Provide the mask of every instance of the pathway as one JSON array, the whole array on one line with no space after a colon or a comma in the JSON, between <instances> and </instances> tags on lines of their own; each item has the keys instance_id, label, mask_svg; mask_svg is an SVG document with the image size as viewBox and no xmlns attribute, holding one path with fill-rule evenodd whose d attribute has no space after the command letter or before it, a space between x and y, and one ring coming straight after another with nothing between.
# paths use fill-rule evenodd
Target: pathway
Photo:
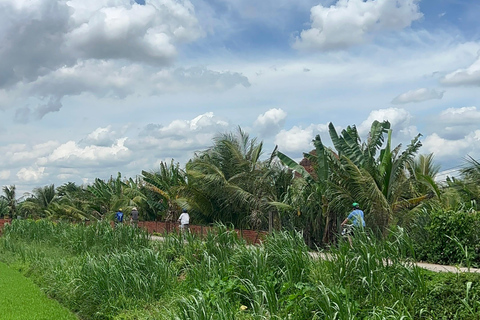
<instances>
[{"instance_id":1,"label":"pathway","mask_svg":"<svg viewBox=\"0 0 480 320\"><path fill-rule=\"evenodd\" d=\"M428 270L436 272L441 272L464 273L468 272L472 273L480 273L480 269L478 268L470 268L453 266L433 264L431 263L419 262L414 263L419 267ZM310 255L315 258L320 257L325 257L325 253L314 252L310 252ZM162 241L164 237L155 236L151 236L152 241L153 240Z\"/></svg>"}]
</instances>

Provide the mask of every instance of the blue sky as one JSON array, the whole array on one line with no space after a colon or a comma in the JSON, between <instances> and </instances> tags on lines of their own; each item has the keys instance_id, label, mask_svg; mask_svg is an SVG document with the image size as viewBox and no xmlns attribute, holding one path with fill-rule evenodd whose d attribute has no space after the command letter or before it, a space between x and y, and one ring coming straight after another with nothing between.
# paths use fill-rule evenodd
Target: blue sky
<instances>
[{"instance_id":1,"label":"blue sky","mask_svg":"<svg viewBox=\"0 0 480 320\"><path fill-rule=\"evenodd\" d=\"M0 180L2 185L16 185L20 193L53 183L57 186L67 182L90 183L96 178L106 179L120 171L126 178L138 175L144 170L155 170L160 162L172 159L183 164L197 151L207 148L217 133L234 131L239 125L252 136L264 141L265 153L269 154L275 146L297 160L312 148L311 141L317 133L328 143L327 124L332 121L338 130L355 124L364 136L374 120L388 120L392 123L394 143L406 144L418 133L422 134L422 154L434 153L443 170L459 168L467 155L480 158L480 24L480 2L463 0L342 0L338 1L284 0L177 0L113 0L28 1L1 0L0 5L0 142Z\"/></svg>"}]
</instances>

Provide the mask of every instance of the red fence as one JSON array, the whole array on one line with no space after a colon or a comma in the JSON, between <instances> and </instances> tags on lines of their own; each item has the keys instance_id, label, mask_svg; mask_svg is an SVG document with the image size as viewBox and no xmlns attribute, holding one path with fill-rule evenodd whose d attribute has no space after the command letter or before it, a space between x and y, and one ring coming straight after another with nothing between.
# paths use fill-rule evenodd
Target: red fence
<instances>
[{"instance_id":1,"label":"red fence","mask_svg":"<svg viewBox=\"0 0 480 320\"><path fill-rule=\"evenodd\" d=\"M166 233L179 232L179 228L178 224L171 222L144 221L143 221L139 221L138 226L147 230L150 234L154 234L154 233L162 235ZM266 236L267 232L263 231L246 230L236 229L235 230L238 236L244 239L249 243L260 243ZM214 227L197 225L190 225L190 232L201 236L206 235L210 231L214 229ZM5 223L10 223L12 219L0 219L0 235ZM113 221L112 224L113 227Z\"/></svg>"}]
</instances>

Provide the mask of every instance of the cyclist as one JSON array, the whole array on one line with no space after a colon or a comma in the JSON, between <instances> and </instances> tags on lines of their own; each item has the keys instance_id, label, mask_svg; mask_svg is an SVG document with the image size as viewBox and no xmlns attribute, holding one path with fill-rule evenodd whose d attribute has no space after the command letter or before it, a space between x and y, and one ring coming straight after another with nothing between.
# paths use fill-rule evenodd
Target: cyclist
<instances>
[{"instance_id":1,"label":"cyclist","mask_svg":"<svg viewBox=\"0 0 480 320\"><path fill-rule=\"evenodd\" d=\"M344 227L348 223L350 222L353 227L352 229L352 233L354 234L356 229L357 230L363 230L365 226L364 212L360 209L359 203L355 202L352 204L353 210L342 223L341 226ZM348 234L348 238L351 246L352 246L352 240L350 234Z\"/></svg>"}]
</instances>

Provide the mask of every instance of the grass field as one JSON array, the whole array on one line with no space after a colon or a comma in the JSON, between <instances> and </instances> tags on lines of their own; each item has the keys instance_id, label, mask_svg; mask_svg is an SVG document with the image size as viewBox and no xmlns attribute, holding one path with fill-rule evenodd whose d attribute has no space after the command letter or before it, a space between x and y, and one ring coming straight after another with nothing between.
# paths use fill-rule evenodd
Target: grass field
<instances>
[{"instance_id":1,"label":"grass field","mask_svg":"<svg viewBox=\"0 0 480 320\"><path fill-rule=\"evenodd\" d=\"M77 317L65 308L60 305L57 301L48 298L30 279L26 278L21 274L0 262L0 318L3 320L68 320L77 320Z\"/></svg>"}]
</instances>

